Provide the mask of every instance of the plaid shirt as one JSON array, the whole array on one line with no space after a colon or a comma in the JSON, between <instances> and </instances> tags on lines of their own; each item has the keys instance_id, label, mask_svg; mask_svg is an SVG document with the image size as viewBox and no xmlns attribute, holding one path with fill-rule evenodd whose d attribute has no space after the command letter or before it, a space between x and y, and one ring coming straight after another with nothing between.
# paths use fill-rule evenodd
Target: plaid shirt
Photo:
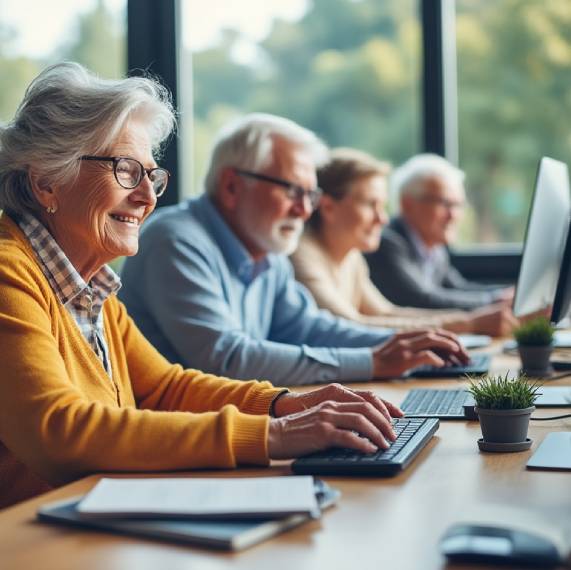
<instances>
[{"instance_id":1,"label":"plaid shirt","mask_svg":"<svg viewBox=\"0 0 571 570\"><path fill-rule=\"evenodd\" d=\"M18 221L20 227L28 239L40 262L41 268L58 298L72 316L84 336L102 363L109 376L112 374L104 331L102 306L106 298L120 288L121 284L119 277L111 268L105 265L93 276L89 284L85 282L47 229L33 216L25 213Z\"/></svg>"}]
</instances>

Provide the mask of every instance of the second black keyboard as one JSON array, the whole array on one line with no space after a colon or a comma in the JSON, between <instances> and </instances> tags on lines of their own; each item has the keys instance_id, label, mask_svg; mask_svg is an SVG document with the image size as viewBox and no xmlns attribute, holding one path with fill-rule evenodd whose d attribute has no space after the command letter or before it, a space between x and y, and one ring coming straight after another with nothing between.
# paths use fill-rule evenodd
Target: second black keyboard
<instances>
[{"instance_id":1,"label":"second black keyboard","mask_svg":"<svg viewBox=\"0 0 571 570\"><path fill-rule=\"evenodd\" d=\"M491 360L491 356L487 354L474 354L466 365L453 365L441 367L437 367L428 365L421 366L410 370L403 377L434 378L451 378L460 377L466 375L480 375L488 372Z\"/></svg>"},{"instance_id":2,"label":"second black keyboard","mask_svg":"<svg viewBox=\"0 0 571 570\"><path fill-rule=\"evenodd\" d=\"M400 406L407 416L428 417L435 417L447 419L467 419L465 405L472 400L468 392L461 389L411 389Z\"/></svg>"},{"instance_id":3,"label":"second black keyboard","mask_svg":"<svg viewBox=\"0 0 571 570\"><path fill-rule=\"evenodd\" d=\"M439 427L438 419L407 418L397 419L393 426L397 438L387 450L380 450L371 454L364 454L355 450L342 448L333 448L308 455L300 458L292 463L292 470L298 474L334 475L375 476L392 476L405 469L428 442Z\"/></svg>"}]
</instances>

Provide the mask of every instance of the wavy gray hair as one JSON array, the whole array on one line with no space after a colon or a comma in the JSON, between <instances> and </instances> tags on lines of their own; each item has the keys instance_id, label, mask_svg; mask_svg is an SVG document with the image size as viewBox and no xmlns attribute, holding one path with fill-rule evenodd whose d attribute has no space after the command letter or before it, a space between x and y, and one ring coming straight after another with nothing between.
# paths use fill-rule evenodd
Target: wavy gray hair
<instances>
[{"instance_id":1,"label":"wavy gray hair","mask_svg":"<svg viewBox=\"0 0 571 570\"><path fill-rule=\"evenodd\" d=\"M55 185L70 183L78 176L81 156L102 154L109 148L129 120L135 116L143 118L152 146L153 152L157 154L176 124L169 91L155 79L148 77L133 77L117 80L101 79L77 63L65 62L48 67L37 76L27 89L13 120L0 128L0 208L17 213L38 212L40 207L31 190L29 174L31 168L42 184Z\"/></svg>"},{"instance_id":2,"label":"wavy gray hair","mask_svg":"<svg viewBox=\"0 0 571 570\"><path fill-rule=\"evenodd\" d=\"M328 160L328 148L313 132L288 119L270 114L252 113L232 122L222 129L216 138L204 184L206 192L211 195L215 194L218 186L220 173L227 166L252 170L257 170L268 166L273 158L273 148L275 137L282 138L310 154L317 168Z\"/></svg>"}]
</instances>

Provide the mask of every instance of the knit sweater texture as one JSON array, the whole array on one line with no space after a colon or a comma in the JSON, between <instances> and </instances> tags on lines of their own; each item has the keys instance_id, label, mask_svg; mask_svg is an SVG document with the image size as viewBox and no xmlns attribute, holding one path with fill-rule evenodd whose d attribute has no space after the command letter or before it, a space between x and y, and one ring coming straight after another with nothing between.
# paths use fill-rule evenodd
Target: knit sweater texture
<instances>
[{"instance_id":1,"label":"knit sweater texture","mask_svg":"<svg viewBox=\"0 0 571 570\"><path fill-rule=\"evenodd\" d=\"M232 468L241 464L267 464L268 411L272 400L279 391L268 382L230 380L172 364L162 357L142 335L114 294L104 304L105 335L108 343L113 374L111 379L67 310L59 301L42 272L34 252L24 235L7 215L0 217L0 352L2 359L0 370L0 508L94 472L141 472L206 468Z\"/></svg>"}]
</instances>

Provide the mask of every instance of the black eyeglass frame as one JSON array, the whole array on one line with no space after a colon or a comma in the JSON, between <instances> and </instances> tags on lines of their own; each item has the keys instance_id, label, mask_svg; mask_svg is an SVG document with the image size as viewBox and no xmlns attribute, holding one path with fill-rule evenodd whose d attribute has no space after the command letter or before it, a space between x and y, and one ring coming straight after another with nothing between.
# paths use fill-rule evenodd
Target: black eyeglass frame
<instances>
[{"instance_id":1,"label":"black eyeglass frame","mask_svg":"<svg viewBox=\"0 0 571 570\"><path fill-rule=\"evenodd\" d=\"M145 174L148 176L152 184L151 174L156 171L161 171L166 173L166 181L161 191L157 192L153 184L153 188L157 198L163 195L166 190L170 176L170 172L164 168L160 167L156 167L148 169L144 167L142 163L133 157L123 156L107 156L85 155L79 158L80 160L93 161L99 161L112 162L114 176L118 184L123 188L130 190L132 190L138 187L144 178ZM132 186L127 186L123 183L122 183L117 175L117 166L121 160L128 160L133 161L140 166L140 177L136 184Z\"/></svg>"},{"instance_id":2,"label":"black eyeglass frame","mask_svg":"<svg viewBox=\"0 0 571 570\"><path fill-rule=\"evenodd\" d=\"M292 201L301 199L307 196L313 209L315 209L318 205L323 193L322 189L318 187L308 190L299 185L283 179L269 175L259 173L244 169L234 168L234 171L239 175L271 183L280 186L286 190L287 197Z\"/></svg>"}]
</instances>

